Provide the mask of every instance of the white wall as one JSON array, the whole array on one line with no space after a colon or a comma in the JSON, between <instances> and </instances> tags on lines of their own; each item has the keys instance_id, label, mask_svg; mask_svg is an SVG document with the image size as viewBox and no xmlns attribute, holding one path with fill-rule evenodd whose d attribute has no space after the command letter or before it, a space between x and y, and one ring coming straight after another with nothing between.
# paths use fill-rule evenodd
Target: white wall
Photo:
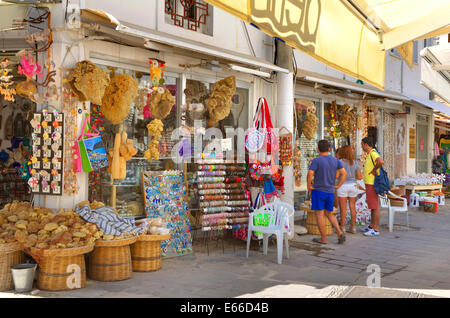
<instances>
[{"instance_id":1,"label":"white wall","mask_svg":"<svg viewBox=\"0 0 450 318\"><path fill-rule=\"evenodd\" d=\"M213 8L213 36L211 36L172 25L165 22L164 4L164 0L133 0L128 6L124 6L122 0L85 0L85 8L98 9L111 14L121 22L126 25L133 25L152 30L155 30L183 38L208 44L210 45L244 54L251 55L251 51L247 42L241 20L226 12L216 7ZM253 47L257 57L265 59L273 62L272 47L263 43L272 44L272 38L248 24L246 24Z\"/></svg>"}]
</instances>

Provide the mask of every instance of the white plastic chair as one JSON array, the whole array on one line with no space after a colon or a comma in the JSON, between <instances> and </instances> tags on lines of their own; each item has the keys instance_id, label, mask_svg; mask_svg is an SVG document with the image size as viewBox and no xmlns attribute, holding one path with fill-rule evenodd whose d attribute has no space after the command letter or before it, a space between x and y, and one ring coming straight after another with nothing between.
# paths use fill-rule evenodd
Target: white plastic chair
<instances>
[{"instance_id":1,"label":"white plastic chair","mask_svg":"<svg viewBox=\"0 0 450 318\"><path fill-rule=\"evenodd\" d=\"M409 229L409 221L408 212L407 199L405 198L399 197L390 191L388 192L390 196L396 199L401 199L403 202L402 206L391 206L390 201L388 195L383 196L379 195L380 201L380 206L383 208L387 208L388 210L388 217L389 219L388 224L389 228L389 232L393 232L394 219L396 211L397 212L406 212L406 225Z\"/></svg>"},{"instance_id":2,"label":"white plastic chair","mask_svg":"<svg viewBox=\"0 0 450 318\"><path fill-rule=\"evenodd\" d=\"M277 238L277 246L278 264L282 264L283 246L283 240L284 238L286 249L286 255L289 259L289 247L288 243L289 223L289 218L294 215L294 207L287 203L279 201L269 203L249 214L249 218L246 255L248 259L251 236L253 231L263 233L263 249L264 255L267 255L268 243L269 234L275 234ZM269 214L269 222L268 226L255 226L253 221L254 215L260 213Z\"/></svg>"}]
</instances>

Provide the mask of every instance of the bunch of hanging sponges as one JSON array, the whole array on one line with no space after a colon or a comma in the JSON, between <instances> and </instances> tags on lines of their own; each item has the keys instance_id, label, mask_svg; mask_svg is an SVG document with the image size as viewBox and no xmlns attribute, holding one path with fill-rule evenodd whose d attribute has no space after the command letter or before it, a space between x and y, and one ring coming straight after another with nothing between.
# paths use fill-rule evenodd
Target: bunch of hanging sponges
<instances>
[{"instance_id":1,"label":"bunch of hanging sponges","mask_svg":"<svg viewBox=\"0 0 450 318\"><path fill-rule=\"evenodd\" d=\"M235 93L236 89L236 80L235 76L231 76L217 82L213 85L212 92L209 98L207 106L209 113L209 119L208 126L214 126L221 120L222 120L228 116L230 112L232 104L232 98Z\"/></svg>"}]
</instances>

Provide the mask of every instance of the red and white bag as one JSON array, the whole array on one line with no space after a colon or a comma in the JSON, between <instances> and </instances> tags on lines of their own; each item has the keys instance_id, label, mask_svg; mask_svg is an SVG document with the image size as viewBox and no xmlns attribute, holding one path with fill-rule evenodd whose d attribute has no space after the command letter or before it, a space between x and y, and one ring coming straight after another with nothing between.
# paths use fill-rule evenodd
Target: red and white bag
<instances>
[{"instance_id":1,"label":"red and white bag","mask_svg":"<svg viewBox=\"0 0 450 318\"><path fill-rule=\"evenodd\" d=\"M246 136L245 141L245 145L247 150L252 153L262 149L269 155L273 152L278 151L279 147L278 137L274 134L273 130L273 126L267 101L264 97L259 98L257 106L253 120L254 127L250 129Z\"/></svg>"}]
</instances>

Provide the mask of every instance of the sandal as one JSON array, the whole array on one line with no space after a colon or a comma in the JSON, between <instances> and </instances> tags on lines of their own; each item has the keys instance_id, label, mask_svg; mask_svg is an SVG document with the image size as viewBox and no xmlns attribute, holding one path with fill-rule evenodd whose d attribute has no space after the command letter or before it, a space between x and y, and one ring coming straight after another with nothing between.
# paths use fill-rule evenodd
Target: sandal
<instances>
[{"instance_id":1,"label":"sandal","mask_svg":"<svg viewBox=\"0 0 450 318\"><path fill-rule=\"evenodd\" d=\"M345 242L346 238L344 234L342 234L342 235L338 237L338 244L343 244Z\"/></svg>"},{"instance_id":2,"label":"sandal","mask_svg":"<svg viewBox=\"0 0 450 318\"><path fill-rule=\"evenodd\" d=\"M321 241L317 238L314 238L312 241L316 243L323 244L323 245L328 244Z\"/></svg>"}]
</instances>

